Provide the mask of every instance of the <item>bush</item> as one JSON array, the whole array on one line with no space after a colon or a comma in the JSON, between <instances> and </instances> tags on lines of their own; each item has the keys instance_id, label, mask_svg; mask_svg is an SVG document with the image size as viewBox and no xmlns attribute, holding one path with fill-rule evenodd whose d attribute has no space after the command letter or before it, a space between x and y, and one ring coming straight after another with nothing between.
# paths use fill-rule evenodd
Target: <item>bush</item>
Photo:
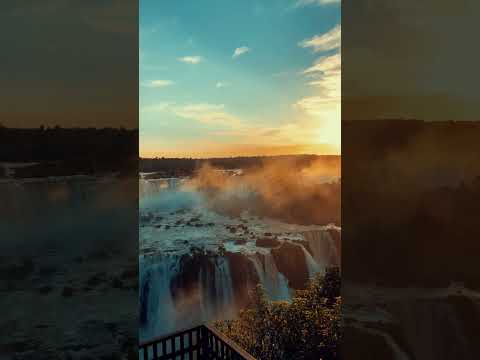
<instances>
[{"instance_id":1,"label":"bush","mask_svg":"<svg viewBox=\"0 0 480 360\"><path fill-rule=\"evenodd\" d=\"M240 311L238 318L231 320L218 321L213 325L220 331L230 338L259 360L287 359L292 360L320 359L325 360L338 359L338 344L341 336L340 329L340 276L337 268L328 269L325 276L318 275L311 280L305 290L296 291L291 301L269 301L262 286L258 285L251 293L251 304L245 309Z\"/></svg>"}]
</instances>

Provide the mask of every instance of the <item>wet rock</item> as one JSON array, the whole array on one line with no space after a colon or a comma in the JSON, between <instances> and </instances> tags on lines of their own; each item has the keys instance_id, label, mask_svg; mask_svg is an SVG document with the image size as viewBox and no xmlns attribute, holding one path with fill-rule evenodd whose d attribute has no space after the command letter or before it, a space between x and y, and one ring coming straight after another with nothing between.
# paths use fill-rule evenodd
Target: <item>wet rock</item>
<instances>
[{"instance_id":1,"label":"wet rock","mask_svg":"<svg viewBox=\"0 0 480 360\"><path fill-rule=\"evenodd\" d=\"M280 247L272 249L272 254L278 270L286 277L291 287L295 289L303 289L308 281L309 277L309 273L304 252L301 245L295 244L288 242L284 242Z\"/></svg>"},{"instance_id":2,"label":"wet rock","mask_svg":"<svg viewBox=\"0 0 480 360\"><path fill-rule=\"evenodd\" d=\"M256 246L260 247L264 247L271 248L279 246L281 243L278 239L274 238L273 238L263 237L265 238L260 238L256 239Z\"/></svg>"},{"instance_id":3,"label":"wet rock","mask_svg":"<svg viewBox=\"0 0 480 360\"><path fill-rule=\"evenodd\" d=\"M314 254L310 246L310 244L309 242L305 240L301 240L297 239L295 240L291 240L287 238L285 241L292 241L301 245L307 250L312 257L314 256Z\"/></svg>"}]
</instances>

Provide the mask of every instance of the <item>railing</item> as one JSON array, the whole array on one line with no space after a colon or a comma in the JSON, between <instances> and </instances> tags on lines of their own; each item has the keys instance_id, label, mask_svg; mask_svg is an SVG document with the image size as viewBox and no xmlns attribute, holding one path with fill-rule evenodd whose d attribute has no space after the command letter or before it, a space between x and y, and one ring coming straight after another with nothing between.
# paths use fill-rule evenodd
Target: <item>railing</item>
<instances>
[{"instance_id":1,"label":"railing","mask_svg":"<svg viewBox=\"0 0 480 360\"><path fill-rule=\"evenodd\" d=\"M207 325L201 325L193 328L180 331L144 342L139 345L139 355L141 360L193 360L214 359L237 360L256 360L253 357L224 335L217 330Z\"/></svg>"}]
</instances>

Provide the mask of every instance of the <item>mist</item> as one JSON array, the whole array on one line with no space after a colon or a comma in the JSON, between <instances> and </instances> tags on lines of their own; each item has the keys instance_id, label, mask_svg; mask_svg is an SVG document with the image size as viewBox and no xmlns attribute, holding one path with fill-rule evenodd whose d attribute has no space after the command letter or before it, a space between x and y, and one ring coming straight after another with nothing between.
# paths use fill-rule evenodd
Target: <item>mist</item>
<instances>
[{"instance_id":1,"label":"mist","mask_svg":"<svg viewBox=\"0 0 480 360\"><path fill-rule=\"evenodd\" d=\"M332 223L340 226L340 204L341 200L340 185L340 162L329 162L321 160L317 160L307 165L301 165L290 159L265 160L262 165L247 169L238 175L231 175L208 164L202 165L191 180L187 182L186 188L197 190L205 195L207 206L217 212L231 216L237 216L244 211L260 217L267 217L290 223L305 225L323 225Z\"/></svg>"}]
</instances>

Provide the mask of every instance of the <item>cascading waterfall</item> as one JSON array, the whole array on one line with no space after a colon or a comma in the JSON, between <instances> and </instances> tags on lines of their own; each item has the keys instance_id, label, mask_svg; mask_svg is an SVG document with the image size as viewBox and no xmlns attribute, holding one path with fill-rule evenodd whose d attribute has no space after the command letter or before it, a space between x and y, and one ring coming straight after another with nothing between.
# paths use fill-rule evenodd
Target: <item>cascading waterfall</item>
<instances>
[{"instance_id":1,"label":"cascading waterfall","mask_svg":"<svg viewBox=\"0 0 480 360\"><path fill-rule=\"evenodd\" d=\"M320 273L324 273L325 269L326 268L322 266L318 263L317 263L310 253L302 246L302 249L304 253L305 257L305 259L309 273L309 277L312 278L315 274Z\"/></svg>"},{"instance_id":2,"label":"cascading waterfall","mask_svg":"<svg viewBox=\"0 0 480 360\"><path fill-rule=\"evenodd\" d=\"M142 325L141 337L147 339L160 333L172 331L176 329L176 310L170 287L171 281L173 277L178 271L178 259L174 257L165 257L152 264L147 264L141 259L140 267L141 271L140 278L142 281L140 289L140 321Z\"/></svg>"},{"instance_id":3,"label":"cascading waterfall","mask_svg":"<svg viewBox=\"0 0 480 360\"><path fill-rule=\"evenodd\" d=\"M257 253L253 254L249 258L253 264L261 283L270 299L275 300L287 300L291 298L291 291L288 286L288 282L284 275L279 272L276 265L273 257L270 251L268 251L262 254L264 259L264 266Z\"/></svg>"},{"instance_id":4,"label":"cascading waterfall","mask_svg":"<svg viewBox=\"0 0 480 360\"><path fill-rule=\"evenodd\" d=\"M250 256L249 255L249 260L253 263L255 270L258 275L260 282L264 287L266 286L265 275L265 273L262 262L261 261L258 254L256 253Z\"/></svg>"},{"instance_id":5,"label":"cascading waterfall","mask_svg":"<svg viewBox=\"0 0 480 360\"><path fill-rule=\"evenodd\" d=\"M155 263L147 263L141 258L141 285L140 292L141 314L141 339L146 339L202 322L212 321L212 319L233 318L238 310L235 306L234 285L232 280L231 265L226 257L208 258L209 263L212 267L205 265L200 266L194 292L182 293L174 298L172 291L172 281L182 270L177 256L165 256L155 260ZM270 299L275 300L290 300L293 291L289 288L287 278L278 269L271 251L267 250L259 254L246 255L252 263L260 281ZM302 246L310 277L324 269L306 249Z\"/></svg>"},{"instance_id":6,"label":"cascading waterfall","mask_svg":"<svg viewBox=\"0 0 480 360\"><path fill-rule=\"evenodd\" d=\"M303 239L290 240L279 237L280 243L291 243L302 248L303 254L296 252L294 258L288 251L293 247L278 245L273 255L272 249L259 246L251 239L244 245L232 241L233 236L226 225L231 221L209 211L204 206L205 201L200 193L182 187L182 179L171 178L149 179L141 176L139 183L140 196L141 232L144 236L146 254L150 257L153 249L160 250L159 256L147 261L141 257L141 286L140 291L141 313L141 325L140 336L143 340L183 328L219 319L234 318L239 309L246 300L246 291L255 286L257 280L262 284L270 300L291 300L293 290L289 286L295 276L290 272L301 271L302 280L322 271L338 257L335 241L327 229L314 230L299 232ZM214 250L223 237L229 252L224 256ZM257 232L254 223L248 222L249 231ZM188 248L202 248L204 244L206 250L188 252ZM248 196L248 189L242 189L239 195ZM302 262L297 270L292 260ZM189 235L180 235L180 229L184 231Z\"/></svg>"},{"instance_id":7,"label":"cascading waterfall","mask_svg":"<svg viewBox=\"0 0 480 360\"><path fill-rule=\"evenodd\" d=\"M272 300L286 300L291 298L291 292L288 286L288 282L284 275L279 272L272 255L270 251L265 254L265 278L266 282L265 286L268 294Z\"/></svg>"},{"instance_id":8,"label":"cascading waterfall","mask_svg":"<svg viewBox=\"0 0 480 360\"><path fill-rule=\"evenodd\" d=\"M205 322L214 318L225 317L231 314L232 305L234 301L232 280L230 273L230 267L228 261L224 258L220 258L215 260L211 260L214 266L214 271L213 273L202 267L200 270L198 283L200 308L202 321Z\"/></svg>"},{"instance_id":9,"label":"cascading waterfall","mask_svg":"<svg viewBox=\"0 0 480 360\"><path fill-rule=\"evenodd\" d=\"M314 230L306 231L302 233L305 239L308 243L316 263L320 265L323 268L335 262L339 259L337 251L337 247L334 240L331 235L327 230Z\"/></svg>"},{"instance_id":10,"label":"cascading waterfall","mask_svg":"<svg viewBox=\"0 0 480 360\"><path fill-rule=\"evenodd\" d=\"M224 258L220 258L216 264L215 269L215 290L216 294L217 308L227 317L232 311L232 305L234 302L233 286L232 281L229 262Z\"/></svg>"}]
</instances>

